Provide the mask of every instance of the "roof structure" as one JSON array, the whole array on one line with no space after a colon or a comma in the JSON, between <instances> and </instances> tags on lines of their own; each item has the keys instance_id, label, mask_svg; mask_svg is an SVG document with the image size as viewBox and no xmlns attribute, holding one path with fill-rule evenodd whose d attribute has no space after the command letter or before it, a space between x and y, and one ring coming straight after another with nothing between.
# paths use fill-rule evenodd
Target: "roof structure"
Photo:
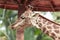
<instances>
[{"instance_id":1,"label":"roof structure","mask_svg":"<svg viewBox=\"0 0 60 40\"><path fill-rule=\"evenodd\" d=\"M0 0L0 8L4 8L9 9L16 10L20 7L18 7L18 3L21 4L28 5L29 4L33 6L35 11L60 11L60 0ZM17 1L17 2L16 3L16 1Z\"/></svg>"}]
</instances>

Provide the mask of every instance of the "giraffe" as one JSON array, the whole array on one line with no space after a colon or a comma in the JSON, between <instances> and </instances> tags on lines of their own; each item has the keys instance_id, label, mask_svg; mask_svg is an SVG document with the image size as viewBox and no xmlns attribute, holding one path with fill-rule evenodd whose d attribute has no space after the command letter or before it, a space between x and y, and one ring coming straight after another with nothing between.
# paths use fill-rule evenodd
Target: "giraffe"
<instances>
[{"instance_id":1,"label":"giraffe","mask_svg":"<svg viewBox=\"0 0 60 40\"><path fill-rule=\"evenodd\" d=\"M11 26L13 28L18 30L19 29L19 30L23 30L23 31L20 32L23 32L24 30L23 29L25 29L26 27L28 27L28 26L35 26L37 28L43 31L46 34L53 38L53 40L60 40L60 24L58 24L44 17L38 13L35 13L31 10L31 8L28 8L29 9L25 11L15 23L13 23ZM23 35L23 38L21 39L20 40L24 40L24 35ZM16 40L19 40L18 38ZM19 28L20 28L20 29ZM19 31L18 32L19 32Z\"/></svg>"}]
</instances>

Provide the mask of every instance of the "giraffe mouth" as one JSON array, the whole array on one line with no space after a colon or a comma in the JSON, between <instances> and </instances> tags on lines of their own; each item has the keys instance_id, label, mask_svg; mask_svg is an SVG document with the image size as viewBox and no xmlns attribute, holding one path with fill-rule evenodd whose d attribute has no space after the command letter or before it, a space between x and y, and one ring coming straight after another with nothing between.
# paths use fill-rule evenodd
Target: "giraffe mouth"
<instances>
[{"instance_id":1,"label":"giraffe mouth","mask_svg":"<svg viewBox=\"0 0 60 40\"><path fill-rule=\"evenodd\" d=\"M12 29L17 29L21 27L21 25L23 25L25 20L26 19L22 20L21 20L11 25Z\"/></svg>"}]
</instances>

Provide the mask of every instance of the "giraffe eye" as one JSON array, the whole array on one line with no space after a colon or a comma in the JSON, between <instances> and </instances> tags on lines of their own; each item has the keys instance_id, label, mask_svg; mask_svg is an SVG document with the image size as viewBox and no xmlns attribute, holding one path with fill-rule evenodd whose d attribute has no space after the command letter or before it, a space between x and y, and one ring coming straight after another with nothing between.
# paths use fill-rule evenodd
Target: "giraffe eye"
<instances>
[{"instance_id":1,"label":"giraffe eye","mask_svg":"<svg viewBox=\"0 0 60 40\"><path fill-rule=\"evenodd\" d=\"M25 19L25 17L20 17L23 19Z\"/></svg>"}]
</instances>

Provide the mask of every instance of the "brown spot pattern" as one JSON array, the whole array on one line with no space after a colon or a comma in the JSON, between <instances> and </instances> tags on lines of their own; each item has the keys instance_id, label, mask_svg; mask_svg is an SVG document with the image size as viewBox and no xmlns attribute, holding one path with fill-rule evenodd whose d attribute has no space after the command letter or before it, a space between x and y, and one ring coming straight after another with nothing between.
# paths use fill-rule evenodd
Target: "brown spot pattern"
<instances>
[{"instance_id":1,"label":"brown spot pattern","mask_svg":"<svg viewBox=\"0 0 60 40\"><path fill-rule=\"evenodd\" d=\"M57 33L59 33L59 30L53 30Z\"/></svg>"},{"instance_id":2,"label":"brown spot pattern","mask_svg":"<svg viewBox=\"0 0 60 40\"><path fill-rule=\"evenodd\" d=\"M59 27L57 25L53 24L54 29L58 29Z\"/></svg>"},{"instance_id":3,"label":"brown spot pattern","mask_svg":"<svg viewBox=\"0 0 60 40\"><path fill-rule=\"evenodd\" d=\"M38 26L41 27L42 27L42 23L39 23Z\"/></svg>"},{"instance_id":4,"label":"brown spot pattern","mask_svg":"<svg viewBox=\"0 0 60 40\"><path fill-rule=\"evenodd\" d=\"M53 29L49 26L47 26L48 29Z\"/></svg>"},{"instance_id":5,"label":"brown spot pattern","mask_svg":"<svg viewBox=\"0 0 60 40\"><path fill-rule=\"evenodd\" d=\"M45 24L46 20L44 18L43 20L43 24Z\"/></svg>"},{"instance_id":6,"label":"brown spot pattern","mask_svg":"<svg viewBox=\"0 0 60 40\"><path fill-rule=\"evenodd\" d=\"M46 31L46 34L49 35L49 31Z\"/></svg>"},{"instance_id":7,"label":"brown spot pattern","mask_svg":"<svg viewBox=\"0 0 60 40\"><path fill-rule=\"evenodd\" d=\"M43 32L47 31L46 30L45 26L44 28L43 26Z\"/></svg>"},{"instance_id":8,"label":"brown spot pattern","mask_svg":"<svg viewBox=\"0 0 60 40\"><path fill-rule=\"evenodd\" d=\"M49 20L47 24L47 25L51 25L52 24Z\"/></svg>"}]
</instances>

